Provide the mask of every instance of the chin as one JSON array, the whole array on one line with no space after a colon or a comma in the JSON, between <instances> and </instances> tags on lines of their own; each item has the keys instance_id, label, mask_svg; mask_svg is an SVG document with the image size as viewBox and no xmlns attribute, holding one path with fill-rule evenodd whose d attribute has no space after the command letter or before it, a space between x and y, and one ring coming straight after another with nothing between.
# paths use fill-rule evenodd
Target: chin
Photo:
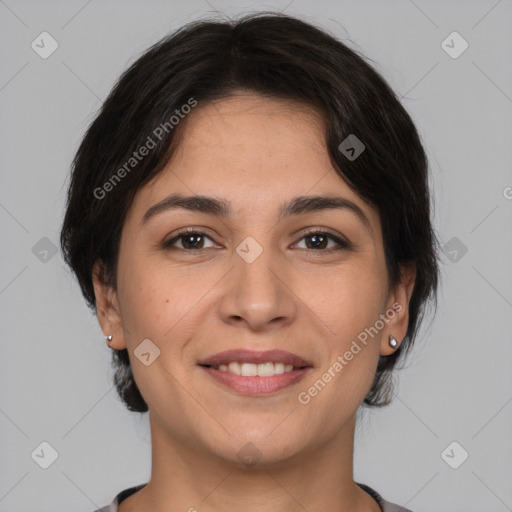
<instances>
[{"instance_id":1,"label":"chin","mask_svg":"<svg viewBox=\"0 0 512 512\"><path fill-rule=\"evenodd\" d=\"M269 424L262 424L258 426L252 426L250 430L242 428L227 430L233 435L222 443L213 443L212 450L217 456L240 467L265 469L270 466L274 467L288 463L307 449L307 441L302 434L281 431L279 435L274 435L277 430L272 431L275 426L269 429ZM274 424L278 425L282 418Z\"/></svg>"}]
</instances>

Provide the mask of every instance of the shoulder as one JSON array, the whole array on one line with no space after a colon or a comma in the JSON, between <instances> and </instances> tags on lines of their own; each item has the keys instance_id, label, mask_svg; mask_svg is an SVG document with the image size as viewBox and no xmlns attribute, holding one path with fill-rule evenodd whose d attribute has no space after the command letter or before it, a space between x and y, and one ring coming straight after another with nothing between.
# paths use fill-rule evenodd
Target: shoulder
<instances>
[{"instance_id":1,"label":"shoulder","mask_svg":"<svg viewBox=\"0 0 512 512\"><path fill-rule=\"evenodd\" d=\"M385 500L383 500L381 505L383 509L383 512L412 512L411 510Z\"/></svg>"},{"instance_id":2,"label":"shoulder","mask_svg":"<svg viewBox=\"0 0 512 512\"><path fill-rule=\"evenodd\" d=\"M377 501L381 508L383 512L413 512L406 508L396 504L390 502L384 499L380 494L370 487L364 484L358 483L359 487L360 487L369 494Z\"/></svg>"},{"instance_id":3,"label":"shoulder","mask_svg":"<svg viewBox=\"0 0 512 512\"><path fill-rule=\"evenodd\" d=\"M387 501L378 493L367 485L357 483L361 488L367 492L378 502L381 507L383 512L412 512L411 510ZM98 509L93 512L118 512L118 506L121 501L139 490L147 484L143 484L138 486L123 490L118 494L110 504Z\"/></svg>"},{"instance_id":4,"label":"shoulder","mask_svg":"<svg viewBox=\"0 0 512 512\"><path fill-rule=\"evenodd\" d=\"M95 512L118 512L118 505L125 499L134 494L148 484L141 484L136 486L126 489L118 493L110 504L103 507L94 511Z\"/></svg>"}]
</instances>

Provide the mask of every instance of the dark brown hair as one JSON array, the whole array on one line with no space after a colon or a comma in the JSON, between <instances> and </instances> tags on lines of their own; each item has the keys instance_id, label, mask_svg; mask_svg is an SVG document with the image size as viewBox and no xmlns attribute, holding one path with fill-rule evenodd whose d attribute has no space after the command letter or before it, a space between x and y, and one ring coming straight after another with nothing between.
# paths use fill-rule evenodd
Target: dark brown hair
<instances>
[{"instance_id":1,"label":"dark brown hair","mask_svg":"<svg viewBox=\"0 0 512 512\"><path fill-rule=\"evenodd\" d=\"M362 55L319 28L290 16L265 12L226 21L201 20L188 24L151 47L123 73L87 131L74 158L60 242L65 260L75 274L88 305L96 313L92 271L95 261L101 260L104 282L115 287L121 229L136 192L163 169L179 143L179 137L187 121L172 126L171 117L192 100L200 106L238 91L252 91L268 97L294 100L315 108L325 120L325 138L331 161L339 176L364 200L379 211L390 287L400 282L400 265L413 264L416 269L416 280L409 307L409 321L407 333L398 350L386 357L381 355L373 384L363 404L379 407L390 402L393 390L391 373L398 361L412 346L429 300L435 304L438 281L438 244L431 222L427 159L415 126L393 91ZM146 412L148 408L134 381L127 350L114 350L115 384L119 395L130 411ZM338 148L350 133L365 143L365 150L358 158L350 159ZM119 173L136 151L150 140L156 144L131 172ZM108 199L104 199L105 185L108 181ZM116 174L124 179L114 181Z\"/></svg>"}]
</instances>

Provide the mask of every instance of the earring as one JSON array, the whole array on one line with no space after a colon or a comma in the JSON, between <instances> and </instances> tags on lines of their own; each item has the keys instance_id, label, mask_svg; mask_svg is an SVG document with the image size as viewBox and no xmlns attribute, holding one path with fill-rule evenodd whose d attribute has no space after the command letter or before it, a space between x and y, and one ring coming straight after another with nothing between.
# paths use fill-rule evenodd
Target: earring
<instances>
[{"instance_id":1,"label":"earring","mask_svg":"<svg viewBox=\"0 0 512 512\"><path fill-rule=\"evenodd\" d=\"M392 348L396 348L398 345L398 343L396 339L391 335L389 337L389 344Z\"/></svg>"},{"instance_id":2,"label":"earring","mask_svg":"<svg viewBox=\"0 0 512 512\"><path fill-rule=\"evenodd\" d=\"M113 336L111 335L107 335L109 336L104 336L104 337L106 341L107 345L109 345L112 340Z\"/></svg>"}]
</instances>

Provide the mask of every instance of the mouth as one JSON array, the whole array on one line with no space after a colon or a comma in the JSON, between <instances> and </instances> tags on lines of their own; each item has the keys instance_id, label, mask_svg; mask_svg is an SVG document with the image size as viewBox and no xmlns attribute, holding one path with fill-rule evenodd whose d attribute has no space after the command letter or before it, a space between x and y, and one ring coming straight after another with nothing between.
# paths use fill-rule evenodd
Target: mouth
<instances>
[{"instance_id":1,"label":"mouth","mask_svg":"<svg viewBox=\"0 0 512 512\"><path fill-rule=\"evenodd\" d=\"M256 364L245 362L240 363L236 362L230 362L226 364L214 365L210 366L206 365L206 367L221 371L228 372L234 374L248 377L252 376L267 377L291 372L300 368L295 367L290 364L286 364L278 362L269 362L271 361L260 364Z\"/></svg>"},{"instance_id":2,"label":"mouth","mask_svg":"<svg viewBox=\"0 0 512 512\"><path fill-rule=\"evenodd\" d=\"M246 395L257 395L272 394L298 382L313 367L312 363L292 353L276 350L259 352L243 350L233 350L220 353L199 362L198 365L217 382L239 393Z\"/></svg>"}]
</instances>

